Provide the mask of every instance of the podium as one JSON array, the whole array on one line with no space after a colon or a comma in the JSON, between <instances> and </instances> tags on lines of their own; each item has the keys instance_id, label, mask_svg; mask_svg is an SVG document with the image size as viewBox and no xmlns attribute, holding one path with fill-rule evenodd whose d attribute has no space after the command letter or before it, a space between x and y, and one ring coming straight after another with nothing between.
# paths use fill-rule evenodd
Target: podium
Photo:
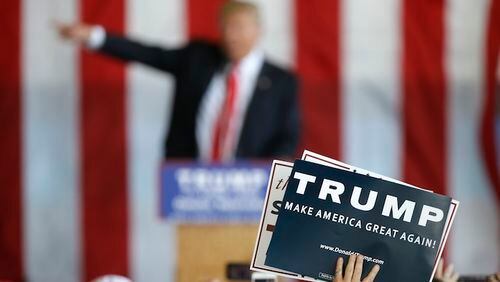
<instances>
[{"instance_id":1,"label":"podium","mask_svg":"<svg viewBox=\"0 0 500 282\"><path fill-rule=\"evenodd\" d=\"M209 164L179 161L181 162L168 162L163 165L161 171L161 197L160 206L162 218L177 225L177 248L176 252L177 264L176 282L205 282L214 277L226 282L228 264L249 264L252 255L266 189L270 167L270 162L248 161L242 161L229 164Z\"/></svg>"}]
</instances>

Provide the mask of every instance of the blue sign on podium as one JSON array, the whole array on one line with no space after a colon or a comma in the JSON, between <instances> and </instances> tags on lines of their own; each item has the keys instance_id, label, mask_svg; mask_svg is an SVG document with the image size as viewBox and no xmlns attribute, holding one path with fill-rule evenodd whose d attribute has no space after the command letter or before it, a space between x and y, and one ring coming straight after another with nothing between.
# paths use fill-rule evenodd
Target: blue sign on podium
<instances>
[{"instance_id":1,"label":"blue sign on podium","mask_svg":"<svg viewBox=\"0 0 500 282\"><path fill-rule=\"evenodd\" d=\"M163 217L181 223L255 223L260 220L271 164L266 162L241 161L229 164L213 164L182 162L165 163L161 171L161 213Z\"/></svg>"}]
</instances>

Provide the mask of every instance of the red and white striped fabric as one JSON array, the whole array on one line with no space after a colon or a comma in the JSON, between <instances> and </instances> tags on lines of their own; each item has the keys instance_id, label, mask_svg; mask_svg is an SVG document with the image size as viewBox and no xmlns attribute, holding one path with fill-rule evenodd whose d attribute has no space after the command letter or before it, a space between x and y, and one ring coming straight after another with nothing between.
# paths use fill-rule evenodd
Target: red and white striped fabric
<instances>
[{"instance_id":1,"label":"red and white striped fabric","mask_svg":"<svg viewBox=\"0 0 500 282\"><path fill-rule=\"evenodd\" d=\"M125 275L136 281L175 281L175 229L157 217L157 169L161 161L162 143L170 105L172 81L168 76L137 65L125 66L61 42L51 26L51 20L91 22L148 41L177 45L192 37L215 37L216 11L222 0L0 0L0 279L39 281L86 281L107 273ZM499 269L499 212L500 192L494 140L495 90L500 40L500 0L314 0L260 0L265 28L263 45L273 60L296 69L303 79L301 101L304 113L304 147L383 174L454 196L463 202L448 247L448 256L462 273L484 273Z\"/></svg>"}]
</instances>

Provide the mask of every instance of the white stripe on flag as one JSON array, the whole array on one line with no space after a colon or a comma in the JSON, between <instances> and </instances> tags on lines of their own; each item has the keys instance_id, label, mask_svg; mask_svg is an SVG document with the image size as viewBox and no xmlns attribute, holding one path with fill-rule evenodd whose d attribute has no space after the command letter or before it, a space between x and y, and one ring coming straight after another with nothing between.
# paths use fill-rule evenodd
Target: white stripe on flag
<instances>
[{"instance_id":1,"label":"white stripe on flag","mask_svg":"<svg viewBox=\"0 0 500 282\"><path fill-rule=\"evenodd\" d=\"M287 67L293 67L294 63L294 28L294 5L293 1L287 0L275 0L271 1L267 0L253 0L253 2L257 4L261 12L263 28L263 35L262 44L266 53L272 61Z\"/></svg>"},{"instance_id":2,"label":"white stripe on flag","mask_svg":"<svg viewBox=\"0 0 500 282\"><path fill-rule=\"evenodd\" d=\"M451 262L455 264L458 271L465 274L490 273L496 270L499 264L498 251L500 247L499 223L500 219L493 189L488 181L481 155L479 140L481 112L485 96L483 83L485 34L487 24L489 4L488 0L471 1L467 0L454 0L449 2L447 13L448 36L447 41L447 63L449 83L449 101L450 105L449 118L449 173L450 181L449 190L454 197L461 201L459 212L454 225L449 244Z\"/></svg>"},{"instance_id":3,"label":"white stripe on flag","mask_svg":"<svg viewBox=\"0 0 500 282\"><path fill-rule=\"evenodd\" d=\"M138 65L134 65L128 68L128 88L129 162L129 175L131 230L130 242L131 246L130 267L133 281L175 281L175 227L159 217L159 167L162 161L165 132L169 123L170 108L173 86L173 79L166 74ZM129 35L145 40L152 43L167 46L178 46L185 37L184 26L184 1L180 0L127 0L127 30Z\"/></svg>"},{"instance_id":4,"label":"white stripe on flag","mask_svg":"<svg viewBox=\"0 0 500 282\"><path fill-rule=\"evenodd\" d=\"M342 35L341 62L343 71L342 75L342 122L343 134L337 134L343 137L343 155L346 162L395 178L400 178L400 151L401 146L399 73L400 69L400 3L396 0L371 1L367 0L350 0L342 2Z\"/></svg>"},{"instance_id":5,"label":"white stripe on flag","mask_svg":"<svg viewBox=\"0 0 500 282\"><path fill-rule=\"evenodd\" d=\"M23 101L24 142L23 146L24 198L23 202L24 222L24 252L27 280L32 281L79 281L80 273L80 212L79 193L77 189L79 165L78 156L77 84L76 79L76 49L72 45L62 43L51 24L54 19L65 21L75 21L76 1L60 0L24 0L22 8L22 37L23 47L22 68L24 96Z\"/></svg>"}]
</instances>

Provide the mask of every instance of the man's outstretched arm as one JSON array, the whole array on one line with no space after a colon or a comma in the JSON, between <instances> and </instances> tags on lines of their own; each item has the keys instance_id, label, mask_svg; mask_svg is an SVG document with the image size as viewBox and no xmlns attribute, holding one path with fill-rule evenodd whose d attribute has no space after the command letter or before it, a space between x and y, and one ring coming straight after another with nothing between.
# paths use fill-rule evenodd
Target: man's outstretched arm
<instances>
[{"instance_id":1,"label":"man's outstretched arm","mask_svg":"<svg viewBox=\"0 0 500 282\"><path fill-rule=\"evenodd\" d=\"M155 46L149 46L133 40L107 33L102 27L79 23L75 24L68 24L58 23L57 29L61 37L65 39L74 41L85 45L89 48L110 56L126 61L133 61L142 63L157 69L171 73L175 75L179 72L184 57L185 49L167 49Z\"/></svg>"}]
</instances>

